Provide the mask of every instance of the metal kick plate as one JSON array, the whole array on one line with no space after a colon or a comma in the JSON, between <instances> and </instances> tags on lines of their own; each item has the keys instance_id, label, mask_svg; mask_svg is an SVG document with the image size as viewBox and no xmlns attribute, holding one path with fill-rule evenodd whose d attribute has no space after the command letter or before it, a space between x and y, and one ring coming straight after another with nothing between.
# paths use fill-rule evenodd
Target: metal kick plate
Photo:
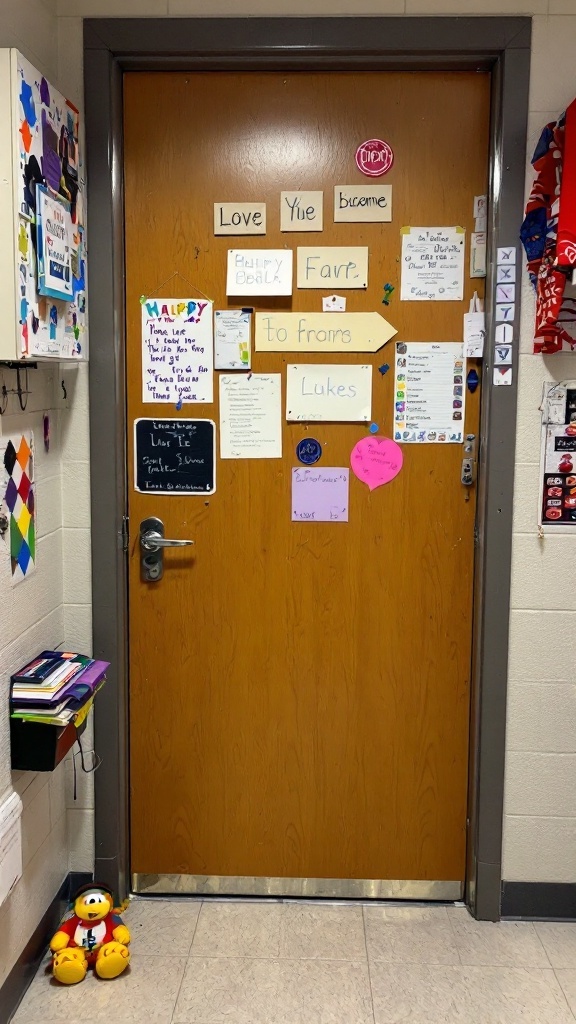
<instances>
[{"instance_id":1,"label":"metal kick plate","mask_svg":"<svg viewBox=\"0 0 576 1024\"><path fill-rule=\"evenodd\" d=\"M132 877L132 888L134 893L144 895L148 894L217 896L288 897L336 899L438 901L450 902L459 900L463 897L464 883L460 881L343 879L307 878L270 878L246 876L212 876L134 873Z\"/></svg>"}]
</instances>

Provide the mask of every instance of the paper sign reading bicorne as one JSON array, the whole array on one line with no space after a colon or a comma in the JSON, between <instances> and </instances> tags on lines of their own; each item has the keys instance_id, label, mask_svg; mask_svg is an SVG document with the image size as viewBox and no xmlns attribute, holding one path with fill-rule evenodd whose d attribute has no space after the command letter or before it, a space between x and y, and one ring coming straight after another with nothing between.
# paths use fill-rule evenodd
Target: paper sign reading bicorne
<instances>
[{"instance_id":1,"label":"paper sign reading bicorne","mask_svg":"<svg viewBox=\"0 0 576 1024\"><path fill-rule=\"evenodd\" d=\"M292 521L305 522L348 522L349 494L349 470L345 468L292 468Z\"/></svg>"},{"instance_id":2,"label":"paper sign reading bicorne","mask_svg":"<svg viewBox=\"0 0 576 1024\"><path fill-rule=\"evenodd\" d=\"M228 250L227 273L227 296L255 296L262 295L275 296L292 294L293 260L293 251L289 249L245 249L245 250Z\"/></svg>"},{"instance_id":3,"label":"paper sign reading bicorne","mask_svg":"<svg viewBox=\"0 0 576 1024\"><path fill-rule=\"evenodd\" d=\"M215 370L236 370L249 369L251 364L250 338L251 316L250 312L243 310L216 310L215 315L215 334L214 338L215 350Z\"/></svg>"},{"instance_id":4,"label":"paper sign reading bicorne","mask_svg":"<svg viewBox=\"0 0 576 1024\"><path fill-rule=\"evenodd\" d=\"M213 304L207 300L177 299L145 299L142 303L142 386L144 403L211 403L213 399Z\"/></svg>"},{"instance_id":5,"label":"paper sign reading bicorne","mask_svg":"<svg viewBox=\"0 0 576 1024\"><path fill-rule=\"evenodd\" d=\"M297 286L302 289L336 287L340 289L366 289L368 281L368 247L297 247Z\"/></svg>"},{"instance_id":6,"label":"paper sign reading bicorne","mask_svg":"<svg viewBox=\"0 0 576 1024\"><path fill-rule=\"evenodd\" d=\"M351 456L351 467L356 476L372 490L391 481L401 470L403 463L403 452L399 445L392 440L381 436L372 435L362 438L353 448Z\"/></svg>"},{"instance_id":7,"label":"paper sign reading bicorne","mask_svg":"<svg viewBox=\"0 0 576 1024\"><path fill-rule=\"evenodd\" d=\"M392 218L392 185L372 184L370 185L335 185L334 190L334 222L390 222Z\"/></svg>"},{"instance_id":8,"label":"paper sign reading bicorne","mask_svg":"<svg viewBox=\"0 0 576 1024\"><path fill-rule=\"evenodd\" d=\"M323 191L282 191L281 196L281 211L280 224L282 232L300 232L321 231L323 227Z\"/></svg>"},{"instance_id":9,"label":"paper sign reading bicorne","mask_svg":"<svg viewBox=\"0 0 576 1024\"><path fill-rule=\"evenodd\" d=\"M292 365L288 364L287 372L286 418L290 421L325 421L342 422L367 421L371 419L372 365L344 364L310 364Z\"/></svg>"},{"instance_id":10,"label":"paper sign reading bicorne","mask_svg":"<svg viewBox=\"0 0 576 1024\"><path fill-rule=\"evenodd\" d=\"M281 387L281 373L266 374L224 375L220 377L220 454L222 459L251 458L282 458Z\"/></svg>"},{"instance_id":11,"label":"paper sign reading bicorne","mask_svg":"<svg viewBox=\"0 0 576 1024\"><path fill-rule=\"evenodd\" d=\"M402 255L401 300L444 300L461 301L463 297L465 238L464 228L458 227L407 227L402 229Z\"/></svg>"}]
</instances>

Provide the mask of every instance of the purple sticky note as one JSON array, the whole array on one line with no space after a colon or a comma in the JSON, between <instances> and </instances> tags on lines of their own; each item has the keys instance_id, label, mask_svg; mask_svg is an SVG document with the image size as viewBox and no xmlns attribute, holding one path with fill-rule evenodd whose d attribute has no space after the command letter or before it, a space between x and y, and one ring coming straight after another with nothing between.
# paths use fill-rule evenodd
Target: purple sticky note
<instances>
[{"instance_id":1,"label":"purple sticky note","mask_svg":"<svg viewBox=\"0 0 576 1024\"><path fill-rule=\"evenodd\" d=\"M292 521L305 522L348 522L349 490L349 470L345 468L292 468Z\"/></svg>"}]
</instances>

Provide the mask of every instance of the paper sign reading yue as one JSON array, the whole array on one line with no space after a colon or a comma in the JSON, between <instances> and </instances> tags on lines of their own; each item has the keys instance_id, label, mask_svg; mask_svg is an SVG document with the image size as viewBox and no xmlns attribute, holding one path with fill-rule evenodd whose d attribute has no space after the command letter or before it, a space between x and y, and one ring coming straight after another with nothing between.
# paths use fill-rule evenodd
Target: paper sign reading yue
<instances>
[{"instance_id":1,"label":"paper sign reading yue","mask_svg":"<svg viewBox=\"0 0 576 1024\"><path fill-rule=\"evenodd\" d=\"M292 521L313 522L348 522L349 488L349 470L345 468L329 468L315 469L292 468Z\"/></svg>"},{"instance_id":2,"label":"paper sign reading yue","mask_svg":"<svg viewBox=\"0 0 576 1024\"><path fill-rule=\"evenodd\" d=\"M356 476L372 490L391 481L402 470L403 460L403 453L401 447L393 440L380 436L372 436L363 438L355 445L351 455L351 467Z\"/></svg>"}]
</instances>

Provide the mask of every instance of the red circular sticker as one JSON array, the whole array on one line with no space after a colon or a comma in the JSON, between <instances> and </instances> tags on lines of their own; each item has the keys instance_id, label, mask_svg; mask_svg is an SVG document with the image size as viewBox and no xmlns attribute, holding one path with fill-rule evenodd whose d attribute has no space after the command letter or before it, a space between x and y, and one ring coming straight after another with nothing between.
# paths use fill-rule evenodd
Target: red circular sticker
<instances>
[{"instance_id":1,"label":"red circular sticker","mask_svg":"<svg viewBox=\"0 0 576 1024\"><path fill-rule=\"evenodd\" d=\"M371 139L362 143L358 148L355 155L356 163L359 170L365 175L375 177L383 175L392 167L394 160L394 155L392 150L388 143L378 139Z\"/></svg>"}]
</instances>

